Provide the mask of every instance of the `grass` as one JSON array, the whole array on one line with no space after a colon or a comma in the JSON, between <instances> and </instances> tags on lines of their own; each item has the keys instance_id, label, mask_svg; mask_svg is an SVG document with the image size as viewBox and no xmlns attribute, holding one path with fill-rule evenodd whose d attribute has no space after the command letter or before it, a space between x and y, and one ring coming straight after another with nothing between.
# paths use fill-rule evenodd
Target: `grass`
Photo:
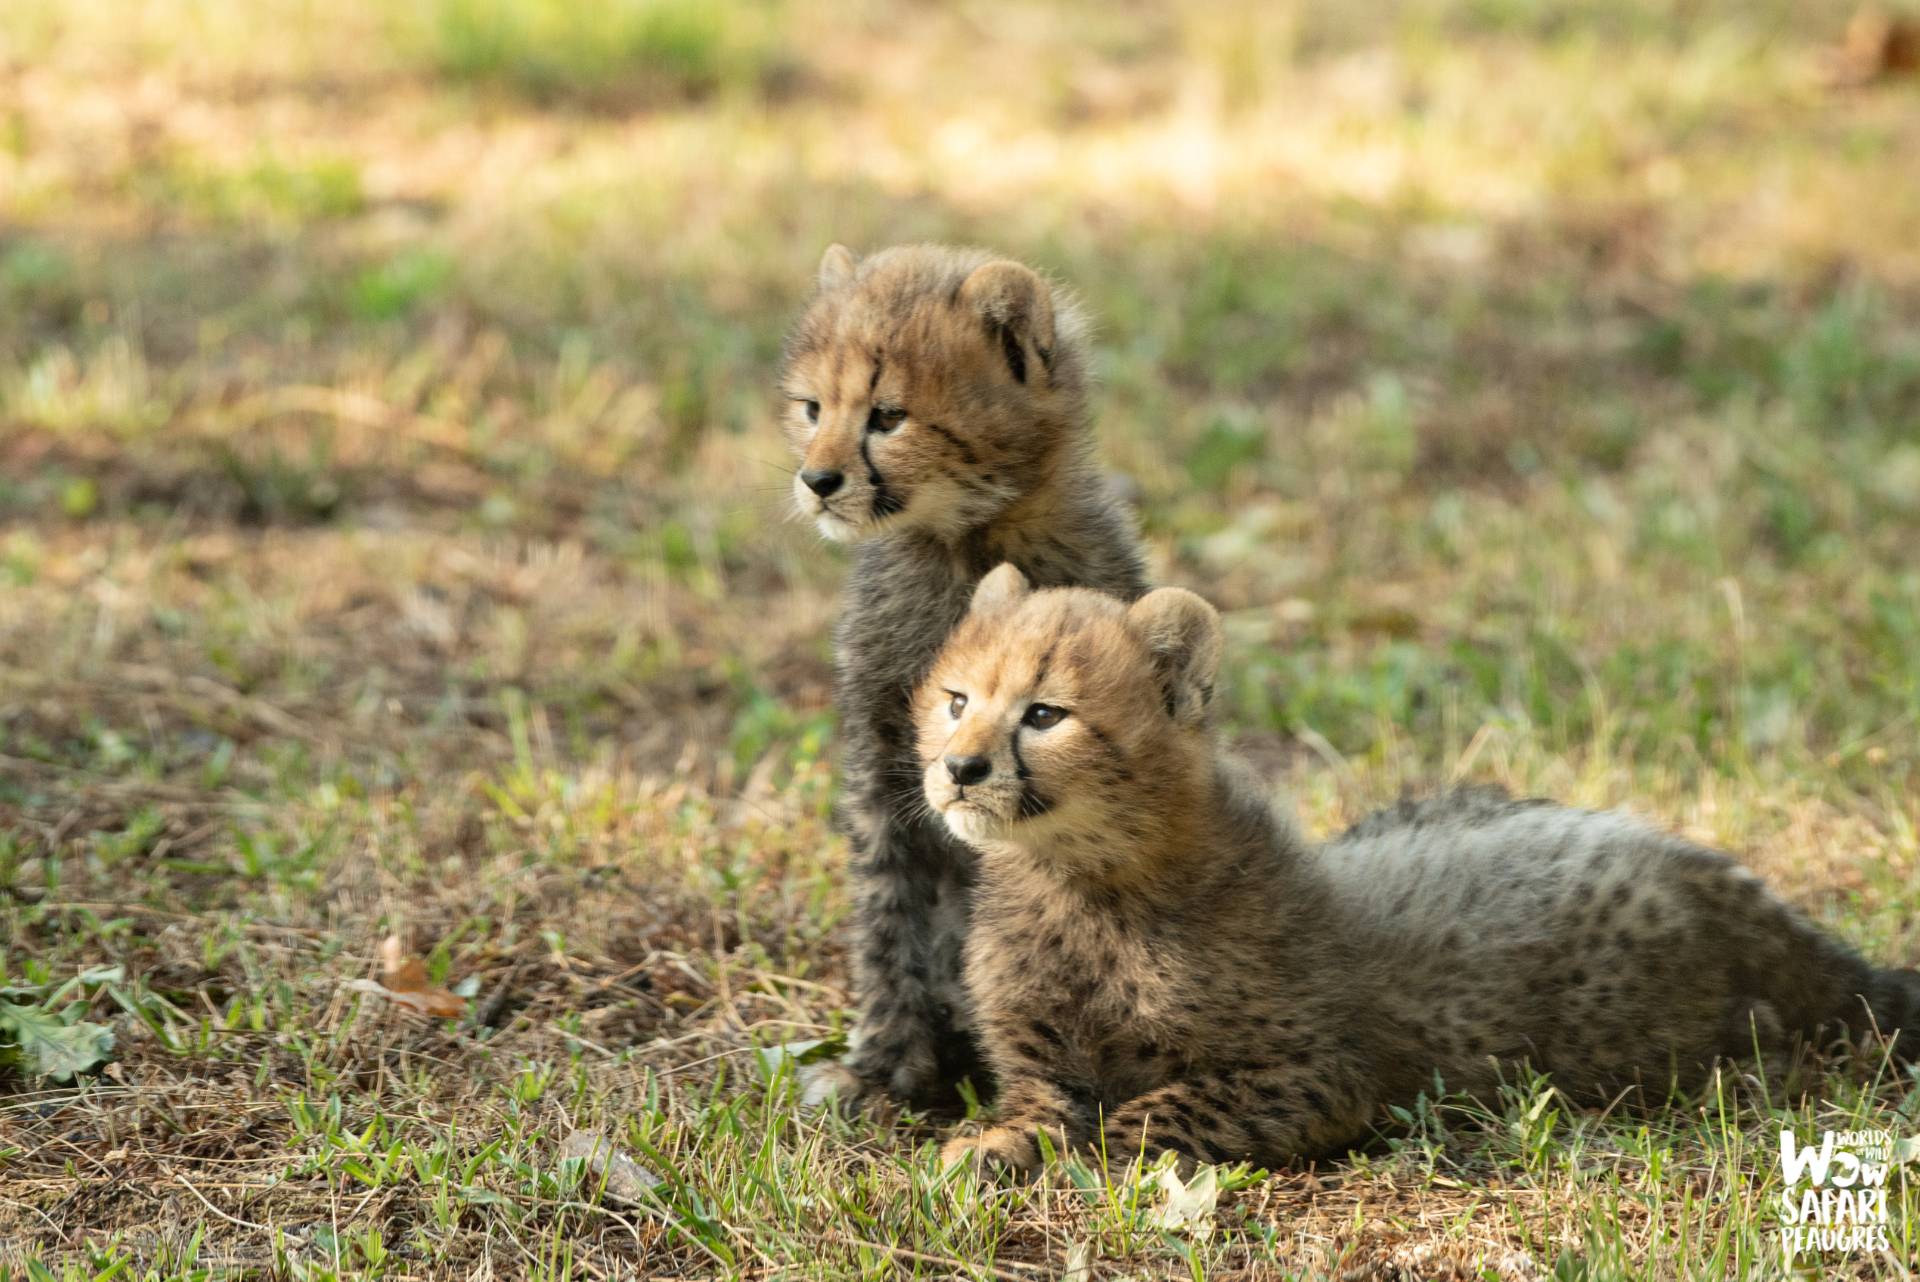
<instances>
[{"instance_id":1,"label":"grass","mask_svg":"<svg viewBox=\"0 0 1920 1282\"><path fill-rule=\"evenodd\" d=\"M604 105L709 96L726 89L752 94L776 87L791 70L777 41L780 11L769 3L702 4L684 0L512 0L487 4L479 0L439 0L418 40L434 66L454 80L501 83L539 100L567 99Z\"/></svg>"},{"instance_id":2,"label":"grass","mask_svg":"<svg viewBox=\"0 0 1920 1282\"><path fill-rule=\"evenodd\" d=\"M940 1123L823 1117L794 1107L782 1047L835 1043L848 1026L841 847L831 832L830 628L843 561L785 515L786 463L768 394L781 331L825 246L936 238L996 244L1070 282L1100 319L1100 449L1137 487L1156 578L1195 586L1228 613L1227 729L1321 834L1400 794L1468 778L1648 818L1739 854L1779 892L1884 963L1915 957L1920 691L1920 217L1914 81L1835 87L1821 70L1850 13L1844 5L1488 4L936 7L176 0L17 0L0 19L0 988L113 1033L113 1060L68 1082L11 1070L0 1099L0 1266L8 1277L747 1276L1777 1277L1777 1128L1911 1130L1912 1079L1873 1060L1729 1071L1706 1095L1640 1114L1573 1111L1538 1082L1480 1104L1438 1097L1353 1159L1270 1175L1219 1172L1212 1208L1147 1176L1113 1187L1062 1161L1038 1184L981 1186L932 1164ZM601 1197L559 1147L576 1128L599 1129L665 1181L638 1205ZM471 1010L430 1021L363 989L389 936ZM1914 1257L1905 1184L1894 1188L1895 1254L1827 1259L1834 1276L1904 1276Z\"/></svg>"}]
</instances>

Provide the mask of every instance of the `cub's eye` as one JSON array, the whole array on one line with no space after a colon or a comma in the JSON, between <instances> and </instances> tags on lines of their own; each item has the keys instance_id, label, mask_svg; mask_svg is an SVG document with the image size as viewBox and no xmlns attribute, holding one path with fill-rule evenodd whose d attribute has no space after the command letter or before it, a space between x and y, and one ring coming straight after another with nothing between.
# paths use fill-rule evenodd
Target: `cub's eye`
<instances>
[{"instance_id":1,"label":"cub's eye","mask_svg":"<svg viewBox=\"0 0 1920 1282\"><path fill-rule=\"evenodd\" d=\"M967 705L968 699L964 694L954 694L949 707L950 716L955 719L959 718Z\"/></svg>"},{"instance_id":2,"label":"cub's eye","mask_svg":"<svg viewBox=\"0 0 1920 1282\"><path fill-rule=\"evenodd\" d=\"M868 431L884 434L893 432L904 422L907 416L906 412L900 408L875 406L871 410L868 425Z\"/></svg>"},{"instance_id":3,"label":"cub's eye","mask_svg":"<svg viewBox=\"0 0 1920 1282\"><path fill-rule=\"evenodd\" d=\"M817 423L819 418L820 405L817 400L806 400L804 404L806 416L810 423Z\"/></svg>"},{"instance_id":4,"label":"cub's eye","mask_svg":"<svg viewBox=\"0 0 1920 1282\"><path fill-rule=\"evenodd\" d=\"M1065 719L1068 714L1066 710L1055 706L1035 703L1028 708L1022 719L1022 724L1032 728L1044 730L1051 728Z\"/></svg>"}]
</instances>

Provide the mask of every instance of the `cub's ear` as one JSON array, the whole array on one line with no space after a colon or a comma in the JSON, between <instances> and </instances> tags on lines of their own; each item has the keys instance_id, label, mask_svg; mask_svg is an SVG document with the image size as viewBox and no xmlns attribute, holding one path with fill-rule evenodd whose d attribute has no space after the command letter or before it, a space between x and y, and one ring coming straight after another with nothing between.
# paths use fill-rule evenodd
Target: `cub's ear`
<instances>
[{"instance_id":1,"label":"cub's ear","mask_svg":"<svg viewBox=\"0 0 1920 1282\"><path fill-rule=\"evenodd\" d=\"M1011 375L1024 385L1029 379L1029 355L1037 355L1043 366L1050 366L1055 337L1051 292L1045 282L1030 268L1009 260L991 262L975 270L961 286L961 299L984 319L990 339L1000 343Z\"/></svg>"},{"instance_id":2,"label":"cub's ear","mask_svg":"<svg viewBox=\"0 0 1920 1282\"><path fill-rule=\"evenodd\" d=\"M997 612L1016 603L1031 592L1031 585L1019 568L1010 562L1005 562L983 577L974 590L969 612L974 615Z\"/></svg>"},{"instance_id":3,"label":"cub's ear","mask_svg":"<svg viewBox=\"0 0 1920 1282\"><path fill-rule=\"evenodd\" d=\"M1169 587L1152 591L1129 607L1127 624L1148 643L1158 669L1170 716L1181 725L1203 723L1211 700L1223 643L1223 630L1217 611L1199 596L1185 589Z\"/></svg>"},{"instance_id":4,"label":"cub's ear","mask_svg":"<svg viewBox=\"0 0 1920 1282\"><path fill-rule=\"evenodd\" d=\"M819 274L819 284L822 289L836 289L850 283L853 279L859 260L857 256L843 245L836 243L827 248L820 263Z\"/></svg>"}]
</instances>

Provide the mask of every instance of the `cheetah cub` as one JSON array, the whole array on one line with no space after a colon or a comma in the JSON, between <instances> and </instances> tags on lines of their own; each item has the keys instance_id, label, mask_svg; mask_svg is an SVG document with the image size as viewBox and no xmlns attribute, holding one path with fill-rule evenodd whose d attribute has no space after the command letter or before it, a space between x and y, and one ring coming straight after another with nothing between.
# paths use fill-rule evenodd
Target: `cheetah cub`
<instances>
[{"instance_id":1,"label":"cheetah cub","mask_svg":"<svg viewBox=\"0 0 1920 1282\"><path fill-rule=\"evenodd\" d=\"M1031 269L978 251L926 245L889 249L862 260L836 245L821 260L819 287L787 339L781 385L788 402L784 424L799 461L792 486L798 508L827 538L855 543L843 617L835 633L843 827L851 839L855 982L862 1013L848 1062L813 1075L809 1095L888 1095L923 1107L958 1104L953 1084L969 1074L988 1086L971 1033L960 967L977 856L925 809L910 700L983 575L1004 560L1044 586L1084 586L1132 600L1146 587L1130 515L1111 493L1091 459L1087 417L1089 342L1084 316Z\"/></svg>"},{"instance_id":2,"label":"cheetah cub","mask_svg":"<svg viewBox=\"0 0 1920 1282\"><path fill-rule=\"evenodd\" d=\"M946 1149L1023 1169L1038 1163L1037 1130L1057 1145L1102 1146L1110 1162L1172 1149L1184 1159L1271 1165L1347 1151L1389 1104L1407 1105L1440 1074L1449 1089L1485 1094L1524 1060L1577 1100L1603 1101L1638 1083L1658 1101L1672 1082L1695 1085L1715 1058L1905 1026L1920 1034L1920 975L1875 969L1779 901L1729 859L1624 818L1470 791L1377 814L1322 849L1306 845L1240 764L1217 751L1205 723L1222 639L1217 613L1191 592L1161 588L1128 605L1084 590L1033 591L1015 567L990 573L916 699L926 799L950 829L983 855L966 970L987 1055L1001 1083L997 1125Z\"/></svg>"}]
</instances>

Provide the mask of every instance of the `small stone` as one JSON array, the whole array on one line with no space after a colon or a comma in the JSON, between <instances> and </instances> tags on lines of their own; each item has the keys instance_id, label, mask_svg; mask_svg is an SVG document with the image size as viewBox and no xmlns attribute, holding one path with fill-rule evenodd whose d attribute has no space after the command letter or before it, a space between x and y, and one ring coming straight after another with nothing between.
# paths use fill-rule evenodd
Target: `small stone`
<instances>
[{"instance_id":1,"label":"small stone","mask_svg":"<svg viewBox=\"0 0 1920 1282\"><path fill-rule=\"evenodd\" d=\"M618 1150L608 1138L598 1132L581 1130L571 1133L560 1146L561 1159L579 1158L585 1160L588 1184L596 1186L604 1185L604 1193L628 1202L639 1202L643 1193L663 1182L660 1177Z\"/></svg>"}]
</instances>

